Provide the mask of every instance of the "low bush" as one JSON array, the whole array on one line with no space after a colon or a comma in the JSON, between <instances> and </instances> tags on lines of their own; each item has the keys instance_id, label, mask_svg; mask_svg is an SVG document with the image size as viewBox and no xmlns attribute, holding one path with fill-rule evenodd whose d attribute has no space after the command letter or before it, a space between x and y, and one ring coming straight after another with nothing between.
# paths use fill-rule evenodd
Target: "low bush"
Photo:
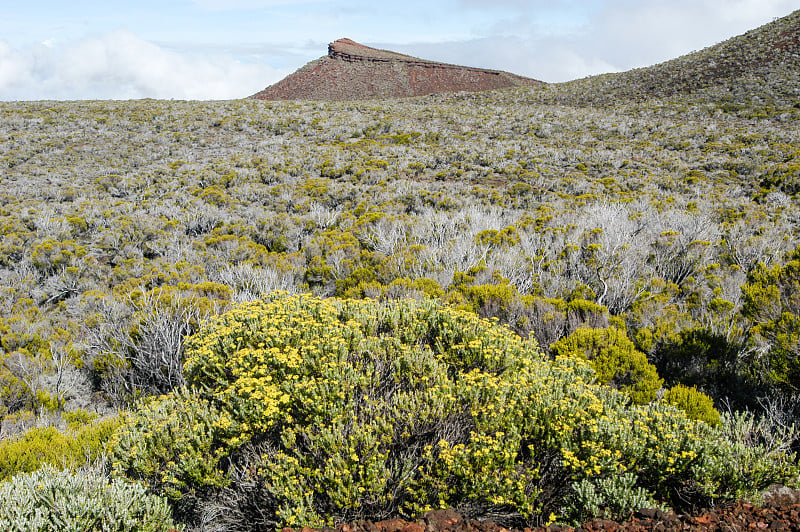
<instances>
[{"instance_id":1,"label":"low bush","mask_svg":"<svg viewBox=\"0 0 800 532\"><path fill-rule=\"evenodd\" d=\"M711 425L718 425L720 422L720 414L714 407L712 398L693 387L691 388L681 385L677 385L664 392L663 401L685 412L689 418L703 421Z\"/></svg>"},{"instance_id":2,"label":"low bush","mask_svg":"<svg viewBox=\"0 0 800 532\"><path fill-rule=\"evenodd\" d=\"M494 322L429 301L342 301L276 294L266 300L244 304L221 316L187 341L185 373L188 389L146 403L120 431L113 459L115 471L148 482L153 489L169 496L182 521L250 531L274 526L330 525L362 518L412 517L429 509L452 507L472 517L488 516L514 526L542 524L553 514L564 521L581 521L590 512L620 517L644 502L680 509L745 495L796 475L797 469L786 452L767 452L759 442L744 446L729 439L730 431L687 418L683 412L665 404L635 405L614 389L594 384L594 372L582 358L563 356L552 361L542 355L533 341L524 340ZM748 470L733 470L725 464L747 458Z\"/></svg>"},{"instance_id":3,"label":"low bush","mask_svg":"<svg viewBox=\"0 0 800 532\"><path fill-rule=\"evenodd\" d=\"M103 457L107 449L107 445L112 435L120 424L120 418L110 418L82 425L71 423L71 429L63 432L55 427L36 427L29 429L18 437L0 442L0 481L5 480L19 473L35 471L45 465L60 467L78 467L95 462Z\"/></svg>"},{"instance_id":4,"label":"low bush","mask_svg":"<svg viewBox=\"0 0 800 532\"><path fill-rule=\"evenodd\" d=\"M81 531L114 532L118 531L153 532L166 532L174 528L169 506L165 499L148 493L145 486L120 479L109 479L103 474L93 471L70 472L57 470L46 466L37 471L18 475L8 481L0 483L0 520L6 532L28 532L33 530L42 532Z\"/></svg>"},{"instance_id":5,"label":"low bush","mask_svg":"<svg viewBox=\"0 0 800 532\"><path fill-rule=\"evenodd\" d=\"M654 400L663 382L659 377L654 366L648 362L645 354L635 349L633 342L626 336L625 332L614 327L601 329L581 328L551 345L551 352L556 356L574 356L588 360L595 371L598 382L614 387L626 393L634 403L645 404Z\"/></svg>"}]
</instances>

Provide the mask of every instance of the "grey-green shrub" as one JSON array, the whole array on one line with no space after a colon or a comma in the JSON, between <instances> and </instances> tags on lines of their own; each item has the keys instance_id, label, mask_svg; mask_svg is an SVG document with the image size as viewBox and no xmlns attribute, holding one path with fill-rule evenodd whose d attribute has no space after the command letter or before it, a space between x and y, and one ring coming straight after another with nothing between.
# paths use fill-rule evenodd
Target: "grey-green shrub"
<instances>
[{"instance_id":1,"label":"grey-green shrub","mask_svg":"<svg viewBox=\"0 0 800 532\"><path fill-rule=\"evenodd\" d=\"M648 508L656 508L660 506L643 488L637 486L637 475L629 473L599 479L594 482L588 479L583 479L574 485L570 505L573 511L572 520L578 521L600 515L624 515L635 509Z\"/></svg>"},{"instance_id":2,"label":"grey-green shrub","mask_svg":"<svg viewBox=\"0 0 800 532\"><path fill-rule=\"evenodd\" d=\"M144 485L117 478L110 479L100 472L89 470L76 472L60 471L46 466L36 471L18 475L0 485L0 522L6 532L165 532L174 528L170 509L165 499L148 493Z\"/></svg>"}]
</instances>

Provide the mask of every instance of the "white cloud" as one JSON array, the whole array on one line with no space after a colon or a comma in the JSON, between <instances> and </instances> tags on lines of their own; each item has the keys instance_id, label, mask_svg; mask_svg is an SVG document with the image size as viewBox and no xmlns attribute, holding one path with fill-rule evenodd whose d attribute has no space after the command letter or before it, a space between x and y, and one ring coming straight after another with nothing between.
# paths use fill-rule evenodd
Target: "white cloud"
<instances>
[{"instance_id":1,"label":"white cloud","mask_svg":"<svg viewBox=\"0 0 800 532\"><path fill-rule=\"evenodd\" d=\"M577 51L568 42L523 40L517 37L492 37L461 42L402 45L382 45L414 56L474 67L502 70L549 82L564 81L586 76L614 71L618 68L599 57Z\"/></svg>"},{"instance_id":2,"label":"white cloud","mask_svg":"<svg viewBox=\"0 0 800 532\"><path fill-rule=\"evenodd\" d=\"M481 9L494 9L500 7L513 8L526 11L533 9L548 8L558 7L567 4L575 3L571 0L458 0L458 4L465 7Z\"/></svg>"},{"instance_id":3,"label":"white cloud","mask_svg":"<svg viewBox=\"0 0 800 532\"><path fill-rule=\"evenodd\" d=\"M27 70L24 59L5 42L0 41L0 88L5 87L11 87L15 84L24 83L27 76Z\"/></svg>"},{"instance_id":4,"label":"white cloud","mask_svg":"<svg viewBox=\"0 0 800 532\"><path fill-rule=\"evenodd\" d=\"M276 69L262 63L245 63L229 55L207 55L180 53L163 48L143 40L127 30L117 30L106 34L63 45L51 42L18 50L0 41L0 100L71 99L126 99L149 98L202 99L228 99L245 97L284 77L289 71Z\"/></svg>"},{"instance_id":5,"label":"white cloud","mask_svg":"<svg viewBox=\"0 0 800 532\"><path fill-rule=\"evenodd\" d=\"M581 13L586 22L578 26L571 24L573 10L558 15L559 6L567 9L576 5L574 0L559 0L545 17L533 7L541 4L540 0L532 0L528 3L518 0L458 0L461 5L497 11L500 18L486 17L487 24L475 30L476 38L459 42L397 45L404 53L459 64L505 70L550 82L565 81L595 74L625 70L655 64L709 46L767 23L796 9L796 0L609 0L593 3L593 9ZM500 13L504 8L515 7L515 14L510 18Z\"/></svg>"},{"instance_id":6,"label":"white cloud","mask_svg":"<svg viewBox=\"0 0 800 532\"><path fill-rule=\"evenodd\" d=\"M594 16L581 43L583 54L592 53L601 54L622 69L647 65L673 58L691 51L709 46L767 23L775 17L789 14L794 8L795 0L652 0L645 2L633 2L629 0L614 0Z\"/></svg>"}]
</instances>

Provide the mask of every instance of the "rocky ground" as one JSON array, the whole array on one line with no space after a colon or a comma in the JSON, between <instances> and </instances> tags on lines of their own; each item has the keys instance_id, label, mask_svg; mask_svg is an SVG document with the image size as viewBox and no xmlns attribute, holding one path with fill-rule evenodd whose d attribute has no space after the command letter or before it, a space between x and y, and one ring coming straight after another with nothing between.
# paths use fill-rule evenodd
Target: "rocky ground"
<instances>
[{"instance_id":1,"label":"rocky ground","mask_svg":"<svg viewBox=\"0 0 800 532\"><path fill-rule=\"evenodd\" d=\"M800 530L800 491L783 489L772 493L761 507L744 502L714 509L706 513L694 516L669 514L656 510L642 509L623 522L600 519L590 521L577 528L552 525L546 528L526 529L522 532L608 531L612 532L633 531L726 531L765 530L788 531ZM438 510L426 513L418 521L408 521L397 519L376 522L362 521L338 526L336 532L513 532L490 521L467 520L453 510ZM285 529L281 532L324 532L308 528L296 529Z\"/></svg>"}]
</instances>

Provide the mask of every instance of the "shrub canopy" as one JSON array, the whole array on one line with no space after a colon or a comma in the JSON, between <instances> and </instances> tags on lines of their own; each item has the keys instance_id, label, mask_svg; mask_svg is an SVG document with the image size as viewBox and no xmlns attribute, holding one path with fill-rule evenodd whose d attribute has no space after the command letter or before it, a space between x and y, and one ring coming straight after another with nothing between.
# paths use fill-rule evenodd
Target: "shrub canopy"
<instances>
[{"instance_id":1,"label":"shrub canopy","mask_svg":"<svg viewBox=\"0 0 800 532\"><path fill-rule=\"evenodd\" d=\"M544 358L533 341L524 340L494 322L428 301L381 303L278 294L262 301L246 303L225 314L187 341L186 390L146 403L119 433L114 468L169 495L183 519L208 522L210 513L241 529L280 525L330 525L350 519L412 516L427 509L453 507L471 516L488 516L516 525L545 523L553 515L564 520L581 520L589 513L623 514L638 506L670 506L736 497L794 474L789 457L731 445L723 430L687 418L684 413L664 404L632 405L626 395L596 383L588 362L575 357ZM732 462L748 463L747 474L728 465Z\"/></svg>"}]
</instances>

